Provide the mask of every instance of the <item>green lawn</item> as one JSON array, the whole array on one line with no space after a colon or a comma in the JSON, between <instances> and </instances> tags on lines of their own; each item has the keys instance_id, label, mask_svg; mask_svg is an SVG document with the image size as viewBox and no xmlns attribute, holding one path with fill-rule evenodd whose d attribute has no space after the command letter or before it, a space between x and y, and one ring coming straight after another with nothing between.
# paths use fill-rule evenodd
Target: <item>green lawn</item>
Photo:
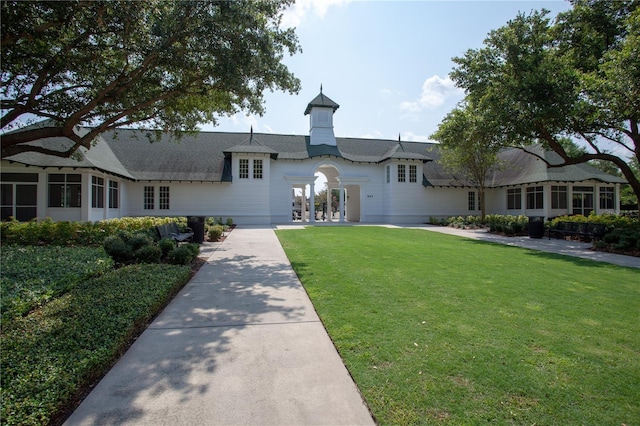
<instances>
[{"instance_id":1,"label":"green lawn","mask_svg":"<svg viewBox=\"0 0 640 426\"><path fill-rule=\"evenodd\" d=\"M629 425L640 423L640 270L455 237L428 231L374 227L320 227L277 231L286 252L343 359L379 424L554 424Z\"/></svg>"}]
</instances>

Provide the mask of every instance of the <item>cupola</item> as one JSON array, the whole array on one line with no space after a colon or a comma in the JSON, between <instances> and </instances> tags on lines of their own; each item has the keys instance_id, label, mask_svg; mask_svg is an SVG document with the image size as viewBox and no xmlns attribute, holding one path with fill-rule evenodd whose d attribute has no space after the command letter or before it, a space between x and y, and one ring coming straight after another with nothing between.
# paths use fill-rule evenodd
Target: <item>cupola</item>
<instances>
[{"instance_id":1,"label":"cupola","mask_svg":"<svg viewBox=\"0 0 640 426\"><path fill-rule=\"evenodd\" d=\"M326 145L335 146L337 145L333 129L333 114L340 106L322 93L322 85L319 94L308 104L304 114L310 114L310 145Z\"/></svg>"}]
</instances>

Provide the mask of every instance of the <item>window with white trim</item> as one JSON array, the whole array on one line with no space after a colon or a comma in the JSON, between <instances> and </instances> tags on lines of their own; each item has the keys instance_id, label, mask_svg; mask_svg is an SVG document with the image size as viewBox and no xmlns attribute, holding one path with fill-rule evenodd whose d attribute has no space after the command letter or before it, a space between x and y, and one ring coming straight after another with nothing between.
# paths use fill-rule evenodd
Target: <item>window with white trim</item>
<instances>
[{"instance_id":1,"label":"window with white trim","mask_svg":"<svg viewBox=\"0 0 640 426\"><path fill-rule=\"evenodd\" d=\"M81 174L49 174L48 197L48 207L81 207Z\"/></svg>"},{"instance_id":2,"label":"window with white trim","mask_svg":"<svg viewBox=\"0 0 640 426\"><path fill-rule=\"evenodd\" d=\"M96 176L92 176L92 200L91 202L92 208L104 208L104 179Z\"/></svg>"},{"instance_id":3,"label":"window with white trim","mask_svg":"<svg viewBox=\"0 0 640 426\"><path fill-rule=\"evenodd\" d=\"M1 179L0 204L1 220L6 220L12 217L20 221L27 221L36 218L37 214L37 191L38 173L1 173Z\"/></svg>"},{"instance_id":4,"label":"window with white trim","mask_svg":"<svg viewBox=\"0 0 640 426\"><path fill-rule=\"evenodd\" d=\"M239 159L239 178L242 179L248 179L249 177L249 160L247 159Z\"/></svg>"},{"instance_id":5,"label":"window with white trim","mask_svg":"<svg viewBox=\"0 0 640 426\"><path fill-rule=\"evenodd\" d=\"M413 182L413 183L417 182L417 166L415 165L409 165L409 182Z\"/></svg>"},{"instance_id":6,"label":"window with white trim","mask_svg":"<svg viewBox=\"0 0 640 426\"><path fill-rule=\"evenodd\" d=\"M468 210L471 211L475 211L476 209L476 192L474 191L469 191L468 194Z\"/></svg>"},{"instance_id":7,"label":"window with white trim","mask_svg":"<svg viewBox=\"0 0 640 426\"><path fill-rule=\"evenodd\" d=\"M155 188L152 186L145 186L144 189L144 209L147 210L151 210L155 209Z\"/></svg>"},{"instance_id":8,"label":"window with white trim","mask_svg":"<svg viewBox=\"0 0 640 426\"><path fill-rule=\"evenodd\" d=\"M113 209L118 208L119 204L119 185L117 181L109 181L108 186L108 207Z\"/></svg>"},{"instance_id":9,"label":"window with white trim","mask_svg":"<svg viewBox=\"0 0 640 426\"><path fill-rule=\"evenodd\" d=\"M562 186L553 185L551 188L551 209L567 209L567 186Z\"/></svg>"},{"instance_id":10,"label":"window with white trim","mask_svg":"<svg viewBox=\"0 0 640 426\"><path fill-rule=\"evenodd\" d=\"M397 178L398 176L398 182L406 182L406 165L403 164L399 164L398 167Z\"/></svg>"},{"instance_id":11,"label":"window with white trim","mask_svg":"<svg viewBox=\"0 0 640 426\"><path fill-rule=\"evenodd\" d=\"M522 206L521 188L508 188L507 191L507 210L521 210Z\"/></svg>"},{"instance_id":12,"label":"window with white trim","mask_svg":"<svg viewBox=\"0 0 640 426\"><path fill-rule=\"evenodd\" d=\"M160 186L159 189L159 209L162 210L169 210L170 208L170 187L168 186Z\"/></svg>"},{"instance_id":13,"label":"window with white trim","mask_svg":"<svg viewBox=\"0 0 640 426\"><path fill-rule=\"evenodd\" d=\"M263 179L263 160L261 159L254 159L253 162L253 179Z\"/></svg>"},{"instance_id":14,"label":"window with white trim","mask_svg":"<svg viewBox=\"0 0 640 426\"><path fill-rule=\"evenodd\" d=\"M529 187L526 189L527 199L527 209L543 209L543 203L544 193L543 186L536 186L534 187Z\"/></svg>"},{"instance_id":15,"label":"window with white trim","mask_svg":"<svg viewBox=\"0 0 640 426\"><path fill-rule=\"evenodd\" d=\"M615 209L615 191L613 187L600 187L599 190L600 208L603 209L611 210Z\"/></svg>"}]
</instances>

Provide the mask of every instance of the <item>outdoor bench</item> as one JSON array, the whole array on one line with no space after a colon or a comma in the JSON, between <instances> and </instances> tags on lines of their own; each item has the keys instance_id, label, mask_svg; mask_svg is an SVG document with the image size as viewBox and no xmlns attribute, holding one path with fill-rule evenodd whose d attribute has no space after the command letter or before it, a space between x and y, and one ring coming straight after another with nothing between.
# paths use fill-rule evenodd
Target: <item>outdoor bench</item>
<instances>
[{"instance_id":1,"label":"outdoor bench","mask_svg":"<svg viewBox=\"0 0 640 426\"><path fill-rule=\"evenodd\" d=\"M176 243L185 242L190 242L193 240L194 232L189 228L187 228L187 232L180 232L179 228L175 222L156 226L157 231L161 240L163 238L168 238L173 239Z\"/></svg>"},{"instance_id":2,"label":"outdoor bench","mask_svg":"<svg viewBox=\"0 0 640 426\"><path fill-rule=\"evenodd\" d=\"M600 239L604 236L606 228L604 224L584 222L570 222L560 221L555 224L555 226L550 227L548 231L548 236L550 240L553 235L557 238L563 238L567 236L576 236L582 238L588 238L592 240Z\"/></svg>"}]
</instances>

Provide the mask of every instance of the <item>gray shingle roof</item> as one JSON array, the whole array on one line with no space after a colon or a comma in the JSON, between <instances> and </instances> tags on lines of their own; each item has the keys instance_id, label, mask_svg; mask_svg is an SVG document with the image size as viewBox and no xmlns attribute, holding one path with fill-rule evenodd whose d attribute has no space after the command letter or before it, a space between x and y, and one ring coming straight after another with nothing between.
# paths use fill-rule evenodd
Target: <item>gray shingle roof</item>
<instances>
[{"instance_id":1,"label":"gray shingle roof","mask_svg":"<svg viewBox=\"0 0 640 426\"><path fill-rule=\"evenodd\" d=\"M337 146L311 145L309 135L256 134L215 132L203 132L193 135L186 135L177 141L164 133L158 141L151 143L144 130L121 129L104 133L90 150L79 149L79 159L51 157L35 153L23 153L6 159L29 165L45 167L68 167L97 169L129 179L145 181L197 181L218 182L230 180L229 153L259 153L268 155L277 160L300 160L322 157L333 157L359 163L381 163L394 159L425 162L423 185L428 186L473 186L444 169L438 160L440 156L436 144L375 139L351 138L336 138ZM503 168L495 172L488 185L495 187L552 181L557 182L577 182L594 179L610 183L625 183L624 179L606 174L587 164L550 168L541 160L519 149L507 149L500 154L504 164ZM554 152L545 152L539 147L533 148L538 155L543 155L553 164L558 164L561 160ZM42 142L65 146L71 142L63 138L54 138Z\"/></svg>"},{"instance_id":2,"label":"gray shingle roof","mask_svg":"<svg viewBox=\"0 0 640 426\"><path fill-rule=\"evenodd\" d=\"M313 107L328 107L332 108L334 112L339 108L338 104L323 94L321 88L320 94L315 97L307 106L305 110L304 115L308 115Z\"/></svg>"},{"instance_id":3,"label":"gray shingle roof","mask_svg":"<svg viewBox=\"0 0 640 426\"><path fill-rule=\"evenodd\" d=\"M553 165L562 163L562 159L555 152L543 150L542 146L536 145L527 148L531 153L515 148L509 148L502 151L499 155L501 165L486 182L489 187L499 187L547 182L580 182L590 180L595 180L607 183L626 183L625 179L610 175L586 163L560 167L548 167L545 161L535 156L540 156ZM426 186L445 186L464 187L473 186L463 178L456 177L445 169L438 161L440 157L436 147L430 154L437 160L425 165Z\"/></svg>"},{"instance_id":4,"label":"gray shingle roof","mask_svg":"<svg viewBox=\"0 0 640 426\"><path fill-rule=\"evenodd\" d=\"M130 179L134 179L134 177L120 161L105 141L103 136L99 136L90 150L81 146L71 158L56 157L34 152L26 152L6 158L10 161L32 166L47 167L64 167L97 169L111 174ZM37 146L44 146L60 151L64 151L70 148L74 144L67 138L58 137L54 138L47 138L30 143ZM87 133L88 129L80 129L79 133Z\"/></svg>"}]
</instances>

